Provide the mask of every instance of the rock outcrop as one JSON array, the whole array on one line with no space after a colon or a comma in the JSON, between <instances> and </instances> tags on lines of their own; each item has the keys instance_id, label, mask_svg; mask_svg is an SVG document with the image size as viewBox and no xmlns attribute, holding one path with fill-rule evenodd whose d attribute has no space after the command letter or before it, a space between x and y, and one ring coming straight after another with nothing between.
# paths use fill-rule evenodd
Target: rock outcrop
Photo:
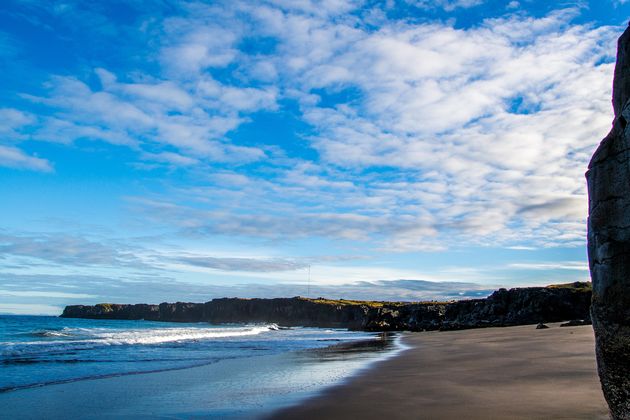
<instances>
[{"instance_id":1,"label":"rock outcrop","mask_svg":"<svg viewBox=\"0 0 630 420\"><path fill-rule=\"evenodd\" d=\"M500 326L535 324L542 322L556 322L577 319L588 319L591 296L590 283L573 283L566 285L512 289L500 289L485 299L468 300L438 303L364 302L360 301L296 298L254 299L222 298L203 303L163 303L158 305L138 304L133 305L119 304L100 304L92 306L75 305L66 307L61 317L71 318L114 319L141 319L158 321L228 323L274 323L286 326L297 326L337 328L372 331L403 331L448 330Z\"/></svg>"},{"instance_id":2,"label":"rock outcrop","mask_svg":"<svg viewBox=\"0 0 630 420\"><path fill-rule=\"evenodd\" d=\"M215 324L234 323L275 323L284 326L311 326L316 327L361 329L368 311L372 309L368 304L356 304L352 301L325 301L333 303L323 303L317 300L296 297L294 298L257 299L224 298L217 299L204 303L162 303L158 305L138 304L99 304L92 306L77 305L66 307L61 316L71 318L146 320L176 322L207 322Z\"/></svg>"},{"instance_id":3,"label":"rock outcrop","mask_svg":"<svg viewBox=\"0 0 630 420\"><path fill-rule=\"evenodd\" d=\"M630 117L630 27L619 39L613 87L614 120L612 129L601 143L590 162L587 174L589 201L588 248L590 267L593 286L592 319L596 337L596 349L599 373L605 397L615 419L630 419L630 133L627 128Z\"/></svg>"}]
</instances>

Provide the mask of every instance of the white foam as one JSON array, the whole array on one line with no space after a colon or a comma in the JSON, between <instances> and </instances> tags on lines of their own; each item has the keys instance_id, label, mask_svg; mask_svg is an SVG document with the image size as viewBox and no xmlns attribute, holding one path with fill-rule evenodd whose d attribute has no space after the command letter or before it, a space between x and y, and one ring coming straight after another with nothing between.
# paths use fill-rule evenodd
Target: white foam
<instances>
[{"instance_id":1,"label":"white foam","mask_svg":"<svg viewBox=\"0 0 630 420\"><path fill-rule=\"evenodd\" d=\"M95 341L99 341L105 344L115 345L134 344L156 344L170 342L204 340L216 338L224 338L246 336L257 335L261 333L273 330L273 326L255 326L257 327L204 329L202 328L174 328L143 330L133 330L117 332L100 332L95 334Z\"/></svg>"},{"instance_id":2,"label":"white foam","mask_svg":"<svg viewBox=\"0 0 630 420\"><path fill-rule=\"evenodd\" d=\"M116 330L104 328L64 328L63 332L55 331L40 332L41 336L45 337L49 340L43 341L19 342L9 343L5 342L0 345L35 345L42 346L76 344L126 345L158 344L160 343L209 340L217 338L225 338L257 335L266 332L280 330L276 323L267 325L226 328L168 328L146 329Z\"/></svg>"},{"instance_id":3,"label":"white foam","mask_svg":"<svg viewBox=\"0 0 630 420\"><path fill-rule=\"evenodd\" d=\"M50 330L43 330L41 331L37 331L33 333L30 334L34 336L47 337L67 337L70 335L65 332Z\"/></svg>"}]
</instances>

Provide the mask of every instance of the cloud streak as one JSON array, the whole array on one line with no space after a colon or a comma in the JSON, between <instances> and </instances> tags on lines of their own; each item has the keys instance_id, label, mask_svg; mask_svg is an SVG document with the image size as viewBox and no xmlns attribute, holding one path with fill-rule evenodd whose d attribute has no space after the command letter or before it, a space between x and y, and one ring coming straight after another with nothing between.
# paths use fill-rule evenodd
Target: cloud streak
<instances>
[{"instance_id":1,"label":"cloud streak","mask_svg":"<svg viewBox=\"0 0 630 420\"><path fill-rule=\"evenodd\" d=\"M119 248L129 248L125 246L116 246L78 236L63 234L22 234L18 235L0 232L0 259L12 256L34 258L56 264L71 266L108 266L147 267L128 249L122 250Z\"/></svg>"},{"instance_id":2,"label":"cloud streak","mask_svg":"<svg viewBox=\"0 0 630 420\"><path fill-rule=\"evenodd\" d=\"M263 259L249 258L193 256L187 255L173 258L174 262L197 267L208 268L226 271L253 272L273 272L292 271L304 269L308 267L308 263L282 259Z\"/></svg>"},{"instance_id":3,"label":"cloud streak","mask_svg":"<svg viewBox=\"0 0 630 420\"><path fill-rule=\"evenodd\" d=\"M53 166L48 160L26 154L19 148L0 145L0 166L19 169L25 169L44 172L53 172Z\"/></svg>"}]
</instances>

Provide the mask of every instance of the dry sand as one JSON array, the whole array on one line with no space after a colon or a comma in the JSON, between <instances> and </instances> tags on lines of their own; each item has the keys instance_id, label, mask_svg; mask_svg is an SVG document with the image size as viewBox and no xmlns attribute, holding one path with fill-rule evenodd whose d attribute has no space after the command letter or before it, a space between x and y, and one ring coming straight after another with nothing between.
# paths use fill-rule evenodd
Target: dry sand
<instances>
[{"instance_id":1,"label":"dry sand","mask_svg":"<svg viewBox=\"0 0 630 420\"><path fill-rule=\"evenodd\" d=\"M550 324L550 329L536 330L534 326L526 326L446 332L432 332L409 334L402 339L409 348L396 357L379 363L371 369L341 385L332 388L300 405L277 412L272 418L291 419L517 419L608 419L608 412L596 371L593 330L590 326L574 327L561 327L557 324Z\"/></svg>"}]
</instances>

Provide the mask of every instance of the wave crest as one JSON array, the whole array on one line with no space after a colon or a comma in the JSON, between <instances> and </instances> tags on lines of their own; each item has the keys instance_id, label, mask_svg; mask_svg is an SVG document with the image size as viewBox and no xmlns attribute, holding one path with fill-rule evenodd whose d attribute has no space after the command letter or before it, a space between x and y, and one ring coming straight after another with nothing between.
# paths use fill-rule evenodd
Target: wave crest
<instances>
[{"instance_id":1,"label":"wave crest","mask_svg":"<svg viewBox=\"0 0 630 420\"><path fill-rule=\"evenodd\" d=\"M132 345L155 344L174 342L209 340L219 338L225 338L249 336L271 331L276 331L280 329L276 324L254 326L219 328L210 328L192 327L118 330L103 328L65 328L61 330L39 330L28 333L29 336L42 338L47 340L25 342L1 343L3 345L32 345L36 346L73 344L94 345Z\"/></svg>"},{"instance_id":2,"label":"wave crest","mask_svg":"<svg viewBox=\"0 0 630 420\"><path fill-rule=\"evenodd\" d=\"M265 332L275 330L272 325L238 328L221 328L214 329L192 328L173 328L146 330L134 330L119 332L109 332L105 333L101 332L96 334L96 340L101 341L105 344L114 345L154 344L184 341L196 341L217 338L225 338L256 335Z\"/></svg>"}]
</instances>

